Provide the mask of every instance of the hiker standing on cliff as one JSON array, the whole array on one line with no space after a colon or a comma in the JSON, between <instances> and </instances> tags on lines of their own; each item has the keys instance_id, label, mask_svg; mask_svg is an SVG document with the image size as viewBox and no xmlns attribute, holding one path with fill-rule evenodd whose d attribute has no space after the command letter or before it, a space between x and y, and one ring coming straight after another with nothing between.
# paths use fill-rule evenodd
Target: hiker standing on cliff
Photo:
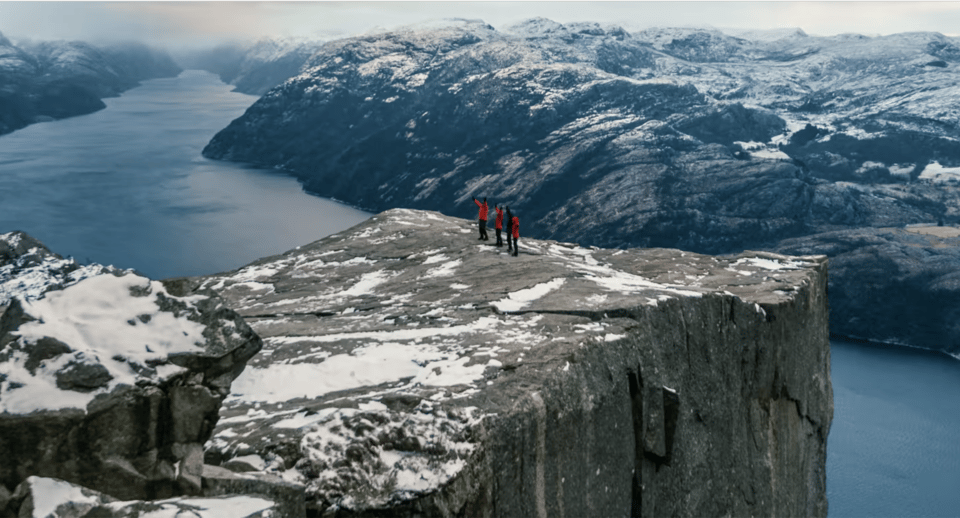
<instances>
[{"instance_id":1,"label":"hiker standing on cliff","mask_svg":"<svg viewBox=\"0 0 960 518\"><path fill-rule=\"evenodd\" d=\"M508 207L506 207L506 217L507 225L506 229L508 249L508 255L512 250L512 222L513 218L512 213Z\"/></svg>"},{"instance_id":2,"label":"hiker standing on cliff","mask_svg":"<svg viewBox=\"0 0 960 518\"><path fill-rule=\"evenodd\" d=\"M511 227L513 242L513 255L517 257L519 249L518 243L519 233L519 221L517 216L513 216L511 220Z\"/></svg>"},{"instance_id":3,"label":"hiker standing on cliff","mask_svg":"<svg viewBox=\"0 0 960 518\"><path fill-rule=\"evenodd\" d=\"M502 237L503 213L503 208L495 205L496 218L495 221L496 243L496 247L502 247L503 243ZM509 234L508 239L509 241Z\"/></svg>"},{"instance_id":4,"label":"hiker standing on cliff","mask_svg":"<svg viewBox=\"0 0 960 518\"><path fill-rule=\"evenodd\" d=\"M474 197L473 200L479 208L479 216L478 214L480 236L479 240L488 240L488 236L486 230L486 225L488 213L488 205L485 196L482 203L480 202Z\"/></svg>"}]
</instances>

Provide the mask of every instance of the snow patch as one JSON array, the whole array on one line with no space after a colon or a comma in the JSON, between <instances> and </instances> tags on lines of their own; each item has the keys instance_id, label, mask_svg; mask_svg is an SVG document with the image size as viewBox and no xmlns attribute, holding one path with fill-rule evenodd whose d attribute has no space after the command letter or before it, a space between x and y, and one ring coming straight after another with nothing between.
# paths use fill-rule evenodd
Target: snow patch
<instances>
[{"instance_id":1,"label":"snow patch","mask_svg":"<svg viewBox=\"0 0 960 518\"><path fill-rule=\"evenodd\" d=\"M564 284L566 278L557 278L545 283L541 283L529 288L510 293L507 297L498 301L492 303L500 312L517 311L528 305L532 302L539 299L548 293L557 289Z\"/></svg>"},{"instance_id":2,"label":"snow patch","mask_svg":"<svg viewBox=\"0 0 960 518\"><path fill-rule=\"evenodd\" d=\"M386 332L362 332L310 337L289 337L273 341L329 341L367 339L379 341L355 349L349 354L332 355L319 363L273 364L263 368L247 367L233 383L231 397L247 401L280 402L303 397L314 398L333 392L397 381L406 378L413 378L412 383L433 386L469 384L481 378L486 367L499 367L499 362L491 360L484 364L470 364L471 356L460 356L456 350L441 350L435 345L408 342L418 338L461 335L467 333L488 332L496 327L498 319L484 316L471 324L444 328L415 328Z\"/></svg>"},{"instance_id":3,"label":"snow patch","mask_svg":"<svg viewBox=\"0 0 960 518\"><path fill-rule=\"evenodd\" d=\"M924 168L919 177L922 180L929 180L936 183L941 183L949 181L955 181L960 179L960 167L955 167L951 168L942 166L938 161L933 161Z\"/></svg>"},{"instance_id":4,"label":"snow patch","mask_svg":"<svg viewBox=\"0 0 960 518\"><path fill-rule=\"evenodd\" d=\"M768 146L767 144L756 142L743 142L737 141L733 143L739 145L745 151L749 153L752 157L765 159L784 160L791 160L791 157L774 146Z\"/></svg>"},{"instance_id":5,"label":"snow patch","mask_svg":"<svg viewBox=\"0 0 960 518\"><path fill-rule=\"evenodd\" d=\"M352 297L371 294L375 293L375 288L383 284L398 274L392 273L382 270L373 272L363 274L359 280L350 288L340 293L340 295Z\"/></svg>"},{"instance_id":6,"label":"snow patch","mask_svg":"<svg viewBox=\"0 0 960 518\"><path fill-rule=\"evenodd\" d=\"M445 277L454 275L456 268L462 264L462 260L456 258L456 260L447 262L435 268L429 270L424 274L424 278L432 278Z\"/></svg>"},{"instance_id":7,"label":"snow patch","mask_svg":"<svg viewBox=\"0 0 960 518\"><path fill-rule=\"evenodd\" d=\"M51 516L60 516L56 512L58 507L66 503L98 505L98 499L94 496L84 495L79 487L67 482L57 479L43 477L31 476L26 481L32 486L34 510L33 516L39 518L47 518Z\"/></svg>"},{"instance_id":8,"label":"snow patch","mask_svg":"<svg viewBox=\"0 0 960 518\"><path fill-rule=\"evenodd\" d=\"M802 268L805 263L798 261L788 260L782 261L764 258L742 258L731 264L731 266L745 265L749 265L772 271L781 270L794 270ZM750 272L737 272L746 275L750 275Z\"/></svg>"},{"instance_id":9,"label":"snow patch","mask_svg":"<svg viewBox=\"0 0 960 518\"><path fill-rule=\"evenodd\" d=\"M200 297L179 298L168 295L160 282L131 274L121 276L101 275L85 279L62 290L48 292L43 299L24 303L24 310L38 320L22 324L16 333L24 344L32 344L45 337L53 338L69 345L73 351L41 362L33 375L26 367L27 355L22 351L13 352L10 360L0 365L0 373L5 379L0 385L0 410L12 413L28 413L43 409L84 408L96 395L107 392L121 384L132 385L145 374L136 372L130 364L146 365L160 363L173 353L202 352L204 325L159 309L157 302L159 294L190 304ZM111 380L104 388L85 393L58 388L55 374L70 364L100 364L108 371ZM171 375L182 371L174 366L165 370L156 369L154 376ZM131 296L132 288L148 294L142 296Z\"/></svg>"}]
</instances>

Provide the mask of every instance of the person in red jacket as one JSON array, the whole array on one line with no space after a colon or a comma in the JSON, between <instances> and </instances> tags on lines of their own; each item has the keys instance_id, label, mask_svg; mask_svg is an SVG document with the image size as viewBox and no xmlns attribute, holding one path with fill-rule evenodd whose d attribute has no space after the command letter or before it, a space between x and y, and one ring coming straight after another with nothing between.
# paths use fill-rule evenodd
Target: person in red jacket
<instances>
[{"instance_id":1,"label":"person in red jacket","mask_svg":"<svg viewBox=\"0 0 960 518\"><path fill-rule=\"evenodd\" d=\"M519 221L517 216L513 216L511 222L511 226L513 241L513 255L517 257L519 249L518 243L519 233Z\"/></svg>"},{"instance_id":2,"label":"person in red jacket","mask_svg":"<svg viewBox=\"0 0 960 518\"><path fill-rule=\"evenodd\" d=\"M488 213L488 205L485 197L482 203L480 202L474 197L473 200L479 208L479 216L478 214L480 236L479 240L488 240L488 236L486 230L486 225Z\"/></svg>"},{"instance_id":3,"label":"person in red jacket","mask_svg":"<svg viewBox=\"0 0 960 518\"><path fill-rule=\"evenodd\" d=\"M496 243L496 247L502 247L503 243L502 237L503 213L503 208L495 205L496 218L495 221Z\"/></svg>"}]
</instances>

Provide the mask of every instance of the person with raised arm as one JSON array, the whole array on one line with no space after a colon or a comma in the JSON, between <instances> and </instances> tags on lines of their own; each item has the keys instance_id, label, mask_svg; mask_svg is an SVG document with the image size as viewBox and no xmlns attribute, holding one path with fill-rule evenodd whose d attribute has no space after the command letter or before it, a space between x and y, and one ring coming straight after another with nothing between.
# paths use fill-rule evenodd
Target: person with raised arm
<instances>
[{"instance_id":1,"label":"person with raised arm","mask_svg":"<svg viewBox=\"0 0 960 518\"><path fill-rule=\"evenodd\" d=\"M488 205L485 196L482 203L480 202L474 197L473 200L479 208L478 221L479 219L479 228L480 236L479 240L488 240L488 237L486 229L486 225L488 213Z\"/></svg>"}]
</instances>

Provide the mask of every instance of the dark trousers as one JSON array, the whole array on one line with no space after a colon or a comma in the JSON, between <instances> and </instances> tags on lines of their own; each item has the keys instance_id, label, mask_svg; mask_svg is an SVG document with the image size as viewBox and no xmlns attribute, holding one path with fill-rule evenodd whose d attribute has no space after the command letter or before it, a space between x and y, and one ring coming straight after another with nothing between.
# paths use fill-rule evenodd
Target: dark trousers
<instances>
[{"instance_id":1,"label":"dark trousers","mask_svg":"<svg viewBox=\"0 0 960 518\"><path fill-rule=\"evenodd\" d=\"M514 237L512 237L513 251L513 255L517 257L519 249L518 246L518 238ZM510 235L509 237L508 235L508 242L511 238Z\"/></svg>"},{"instance_id":2,"label":"dark trousers","mask_svg":"<svg viewBox=\"0 0 960 518\"><path fill-rule=\"evenodd\" d=\"M503 246L502 234L502 230L501 228L497 228L495 229L496 233L496 246L500 247Z\"/></svg>"},{"instance_id":3,"label":"dark trousers","mask_svg":"<svg viewBox=\"0 0 960 518\"><path fill-rule=\"evenodd\" d=\"M488 237L486 229L486 224L487 220L483 219L479 219L479 224L480 240L488 240Z\"/></svg>"}]
</instances>

